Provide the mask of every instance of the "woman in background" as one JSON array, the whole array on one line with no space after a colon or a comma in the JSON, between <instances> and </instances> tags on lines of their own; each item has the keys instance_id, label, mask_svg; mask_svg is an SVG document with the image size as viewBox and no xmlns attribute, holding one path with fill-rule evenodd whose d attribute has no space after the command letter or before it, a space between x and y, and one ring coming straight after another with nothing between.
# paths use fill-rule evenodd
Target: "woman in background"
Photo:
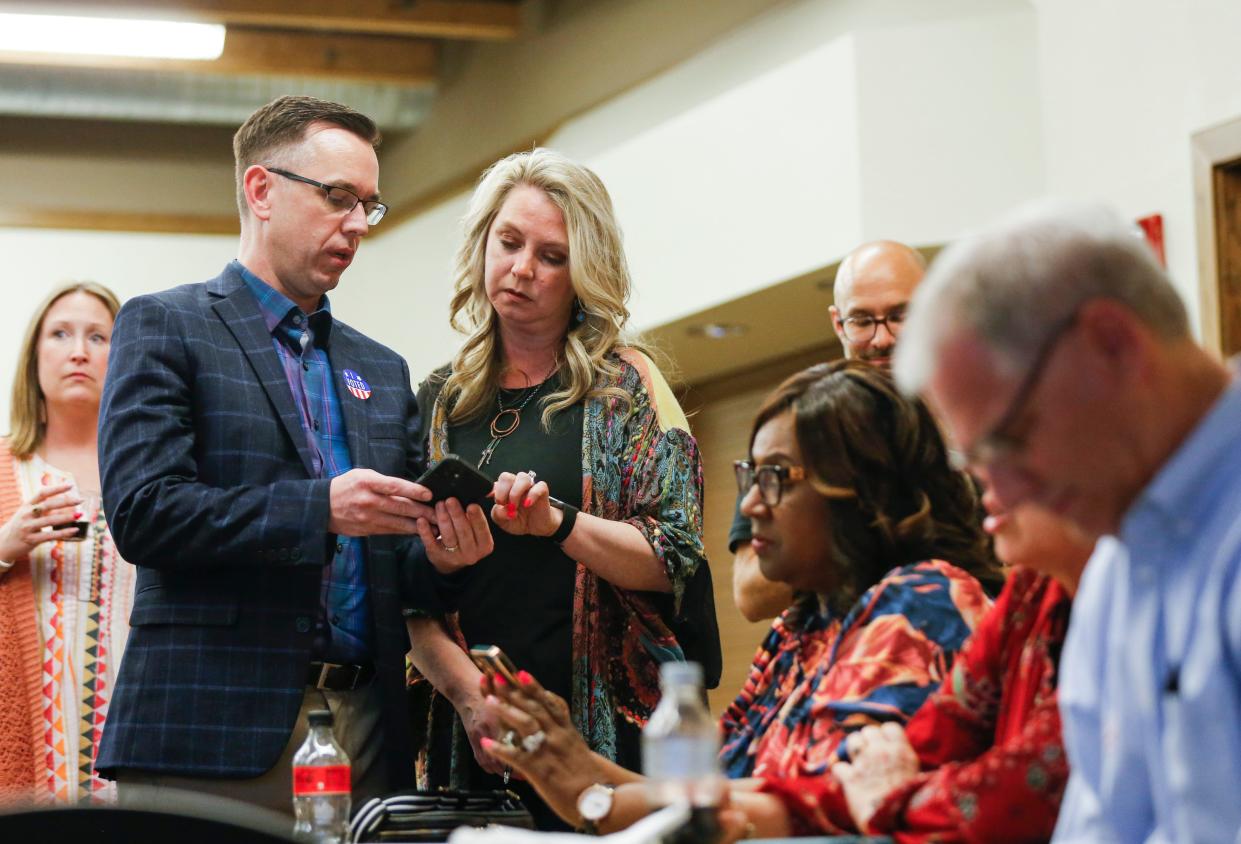
<instances>
[{"instance_id":1,"label":"woman in background","mask_svg":"<svg viewBox=\"0 0 1241 844\"><path fill-rule=\"evenodd\" d=\"M6 801L109 802L115 786L95 776L93 762L127 633L136 570L117 555L101 506L96 437L100 398L107 367L112 327L120 303L114 293L99 284L84 282L59 286L37 309L25 334L13 387L10 435L0 442L0 791Z\"/></svg>"}]
</instances>

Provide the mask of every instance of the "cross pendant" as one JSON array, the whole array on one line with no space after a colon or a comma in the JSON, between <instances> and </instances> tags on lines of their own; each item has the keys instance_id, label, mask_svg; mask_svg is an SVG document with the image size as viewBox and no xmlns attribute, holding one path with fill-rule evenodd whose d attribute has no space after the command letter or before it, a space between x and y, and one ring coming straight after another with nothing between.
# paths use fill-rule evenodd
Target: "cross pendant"
<instances>
[{"instance_id":1,"label":"cross pendant","mask_svg":"<svg viewBox=\"0 0 1241 844\"><path fill-rule=\"evenodd\" d=\"M477 467L481 468L488 463L496 446L500 440L494 439L486 446L481 455Z\"/></svg>"}]
</instances>

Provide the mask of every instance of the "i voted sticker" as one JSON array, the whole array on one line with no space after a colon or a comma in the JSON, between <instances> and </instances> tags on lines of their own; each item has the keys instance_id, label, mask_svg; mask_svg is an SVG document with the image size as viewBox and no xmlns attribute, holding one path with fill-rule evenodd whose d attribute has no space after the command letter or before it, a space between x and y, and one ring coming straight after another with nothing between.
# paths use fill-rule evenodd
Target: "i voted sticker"
<instances>
[{"instance_id":1,"label":"i voted sticker","mask_svg":"<svg viewBox=\"0 0 1241 844\"><path fill-rule=\"evenodd\" d=\"M365 400L371 396L372 392L370 385L357 373L349 369L345 369L342 373L348 390L356 397L360 399Z\"/></svg>"}]
</instances>

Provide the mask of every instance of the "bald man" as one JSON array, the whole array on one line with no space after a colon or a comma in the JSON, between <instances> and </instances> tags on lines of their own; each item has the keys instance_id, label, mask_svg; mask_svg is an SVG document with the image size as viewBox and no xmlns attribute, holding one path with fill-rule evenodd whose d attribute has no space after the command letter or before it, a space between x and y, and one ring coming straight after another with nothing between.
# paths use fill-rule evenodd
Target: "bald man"
<instances>
[{"instance_id":1,"label":"bald man","mask_svg":"<svg viewBox=\"0 0 1241 844\"><path fill-rule=\"evenodd\" d=\"M835 276L833 292L834 303L829 310L833 328L841 343L845 357L864 361L890 371L892 357L908 304L926 269L926 261L919 251L898 242L882 240L859 245L842 260ZM750 523L737 508L729 535L729 548L734 553L733 574L734 599L743 616L752 623L776 616L791 603L792 591L786 584L768 580L762 575L751 542Z\"/></svg>"}]
</instances>

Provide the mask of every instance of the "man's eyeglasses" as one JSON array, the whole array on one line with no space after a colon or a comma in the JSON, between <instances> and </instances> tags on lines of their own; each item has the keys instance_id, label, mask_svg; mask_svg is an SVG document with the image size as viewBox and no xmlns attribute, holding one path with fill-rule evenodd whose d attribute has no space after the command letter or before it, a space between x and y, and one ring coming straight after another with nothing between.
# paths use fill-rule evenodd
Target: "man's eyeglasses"
<instances>
[{"instance_id":1,"label":"man's eyeglasses","mask_svg":"<svg viewBox=\"0 0 1241 844\"><path fill-rule=\"evenodd\" d=\"M883 316L876 316L865 313L851 315L841 320L843 333L850 342L857 343L867 343L876 335L879 325L883 324L894 337L900 333L906 316L906 309L902 307L891 311Z\"/></svg>"},{"instance_id":2,"label":"man's eyeglasses","mask_svg":"<svg viewBox=\"0 0 1241 844\"><path fill-rule=\"evenodd\" d=\"M1061 340L1076 323L1077 315L1076 311L1055 326L1039 350L1030 369L1019 385L1005 411L987 434L981 437L967 450L949 450L949 459L952 466L959 470L992 466L1010 459L1024 447L1026 436L1013 433L1013 429L1024 412L1040 382L1053 353Z\"/></svg>"},{"instance_id":3,"label":"man's eyeglasses","mask_svg":"<svg viewBox=\"0 0 1241 844\"><path fill-rule=\"evenodd\" d=\"M744 495L757 484L762 500L767 507L774 507L778 505L785 487L806 478L806 469L801 466L787 466L771 464L755 466L749 461L739 460L734 462L734 471L739 492Z\"/></svg>"},{"instance_id":4,"label":"man's eyeglasses","mask_svg":"<svg viewBox=\"0 0 1241 844\"><path fill-rule=\"evenodd\" d=\"M348 188L326 184L279 168L267 167L267 170L289 179L307 184L323 190L329 205L333 211L345 215L349 214L361 203L369 225L376 225L385 217L388 207L380 201L363 199Z\"/></svg>"}]
</instances>

